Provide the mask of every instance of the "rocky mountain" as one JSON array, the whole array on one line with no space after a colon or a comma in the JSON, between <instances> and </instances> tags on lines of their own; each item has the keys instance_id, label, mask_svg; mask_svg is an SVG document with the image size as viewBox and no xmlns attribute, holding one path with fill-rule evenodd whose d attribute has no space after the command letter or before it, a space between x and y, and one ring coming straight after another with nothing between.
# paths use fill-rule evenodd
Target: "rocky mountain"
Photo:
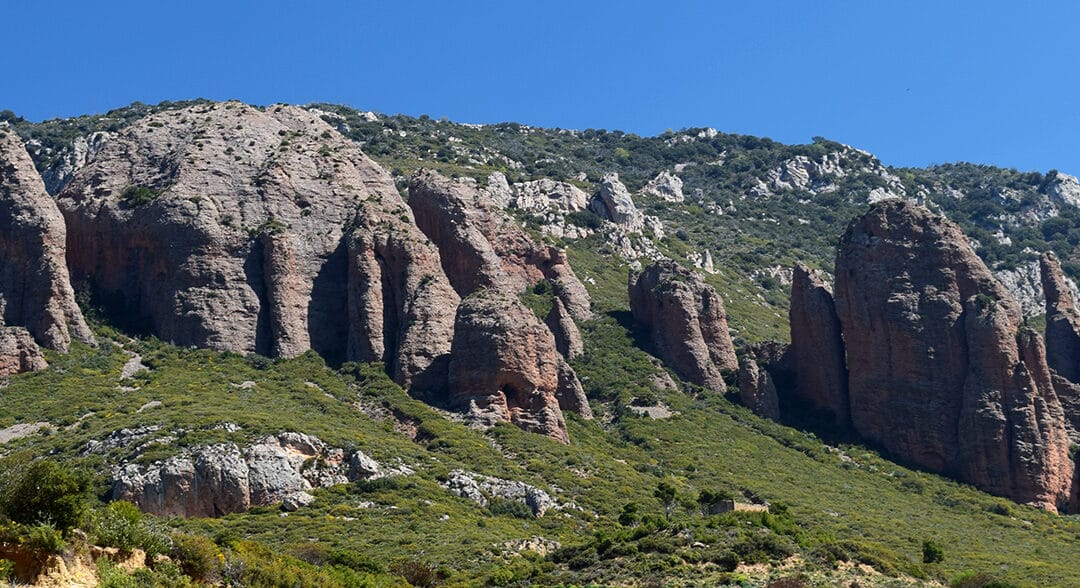
<instances>
[{"instance_id":1,"label":"rocky mountain","mask_svg":"<svg viewBox=\"0 0 1080 588\"><path fill-rule=\"evenodd\" d=\"M888 168L867 152L821 139L801 146L695 128L646 138L616 132L459 124L316 105L305 107L195 101L34 124L4 113L0 147L0 447L92 463L112 499L130 501L154 516L222 517L205 528L242 529L243 541L284 546L319 570L350 563L373 578L406 573L305 544L358 545L384 559L391 549L467 572L456 584L632 583L628 570L657 570L700 583L734 583L752 562L768 562L771 576L800 565L824 585L851 584L855 572L825 559L874 565L889 583L910 576L947 578L918 552L919 543L944 541L956 566L1003 559L972 544L970 535L1007 534L1018 566L1050 570L1048 584L1067 582L1068 572L1024 550L1029 532L1051 551L1069 522L988 495L1065 514L1080 510L1080 484L1072 444L1080 443L1080 388L1074 284L1080 264L1080 185L1070 176L957 165L918 169ZM232 558L251 546L221 538L219 548Z\"/></svg>"}]
</instances>

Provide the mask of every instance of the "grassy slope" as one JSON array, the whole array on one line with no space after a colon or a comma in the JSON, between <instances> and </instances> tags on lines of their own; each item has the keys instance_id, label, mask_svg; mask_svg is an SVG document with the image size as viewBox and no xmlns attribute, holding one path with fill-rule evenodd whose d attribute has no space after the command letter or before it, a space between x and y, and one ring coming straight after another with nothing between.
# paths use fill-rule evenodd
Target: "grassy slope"
<instances>
[{"instance_id":1,"label":"grassy slope","mask_svg":"<svg viewBox=\"0 0 1080 588\"><path fill-rule=\"evenodd\" d=\"M607 288L594 290L602 316L583 327L588 353L576 366L598 411L597 421L568 420L574 445L567 447L504 425L482 434L445 419L435 410L406 396L374 368L361 368L359 380L327 368L312 355L284 362L254 362L237 355L178 348L155 341L128 342L153 369L128 383L141 389L124 393L116 388L125 354L109 344L97 350L78 345L69 356L52 356L52 367L45 372L14 377L0 395L0 424L46 420L69 428L58 434L39 434L10 443L6 449L27 448L77 456L88 441L124 427L162 424L160 435L182 428L179 444L190 445L229 440L237 442L284 430L307 431L335 445L360 448L382 462L411 464L419 472L391 486L323 490L315 507L290 515L284 525L278 509L264 508L218 520L177 521L182 526L235 537L248 537L287 550L314 540L325 546L355 548L382 562L413 558L444 567L453 581L468 584L502 569L529 568L534 581L615 581L652 570L702 580L713 577L709 568L637 554L612 567L595 566L577 571L536 558L516 558L501 554L503 543L543 535L569 546L586 540L594 531L619 528L614 519L625 502L637 502L644 512L663 512L652 492L661 479L673 483L687 506L676 508L676 518L705 533L705 521L690 515L693 497L702 489L744 490L788 507L798 526L798 551L809 557L818 546L842 543L887 571L947 577L966 569L986 571L1033 585L1066 585L1080 581L1076 560L1080 521L1014 505L944 479L902 468L859 446L830 449L812 435L760 419L717 395L691 396L647 383L657 369L625 326L625 303L617 292L625 273L586 250L573 251L574 263ZM532 520L497 515L442 490L437 480L456 467L533 483L583 507ZM419 424L420 443L393 431L393 421L373 419L352 406L359 399L394 409ZM626 407L636 398L660 399L680 414L657 422L630 414ZM929 539L946 546L946 562L927 567L920 563L922 541ZM243 427L233 434L214 427L226 421ZM152 450L145 459L175 451L175 444ZM137 412L150 400L162 401L162 406ZM247 379L258 383L251 389L234 387ZM121 449L108 458L127 457Z\"/></svg>"}]
</instances>

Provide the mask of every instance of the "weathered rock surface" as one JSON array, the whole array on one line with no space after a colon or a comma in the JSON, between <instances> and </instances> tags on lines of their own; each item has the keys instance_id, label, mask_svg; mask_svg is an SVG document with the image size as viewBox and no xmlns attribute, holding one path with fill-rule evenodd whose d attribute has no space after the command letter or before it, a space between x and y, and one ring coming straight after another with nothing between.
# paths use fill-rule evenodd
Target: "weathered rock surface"
<instances>
[{"instance_id":1,"label":"weathered rock surface","mask_svg":"<svg viewBox=\"0 0 1080 588\"><path fill-rule=\"evenodd\" d=\"M0 327L0 378L21 373L40 370L46 368L47 364L39 348L27 330L21 327Z\"/></svg>"},{"instance_id":2,"label":"weathered rock surface","mask_svg":"<svg viewBox=\"0 0 1080 588\"><path fill-rule=\"evenodd\" d=\"M618 173L608 173L601 179L599 192L588 205L595 213L619 226L627 231L640 233L645 228L645 216L636 206L629 192L619 179Z\"/></svg>"},{"instance_id":3,"label":"weathered rock surface","mask_svg":"<svg viewBox=\"0 0 1080 588\"><path fill-rule=\"evenodd\" d=\"M398 383L406 384L448 350L449 332L457 301L440 269L438 253L416 228L389 175L314 113L284 105L263 110L237 103L207 104L150 115L118 133L57 197L68 224L69 262L76 279L87 281L118 315L135 317L144 329L178 344L291 357L312 348L331 360L386 361ZM413 322L417 300L436 300L421 321ZM420 343L442 338L441 347ZM434 336L419 332L430 327L438 331Z\"/></svg>"},{"instance_id":4,"label":"weathered rock surface","mask_svg":"<svg viewBox=\"0 0 1080 588\"><path fill-rule=\"evenodd\" d=\"M449 491L461 497L472 501L482 506L488 506L491 499L511 500L521 502L527 505L536 517L541 517L548 511L561 505L546 491L522 482L504 479L461 470L452 470L443 485Z\"/></svg>"},{"instance_id":5,"label":"weathered rock surface","mask_svg":"<svg viewBox=\"0 0 1080 588\"><path fill-rule=\"evenodd\" d=\"M995 277L1010 293L1020 305L1023 315L1029 318L1046 314L1046 299L1042 282L1041 260L1032 260L1019 263L1015 267L994 269L993 273ZM1064 291L1068 291L1074 300L1080 295L1080 291L1073 280L1063 276Z\"/></svg>"},{"instance_id":6,"label":"weathered rock surface","mask_svg":"<svg viewBox=\"0 0 1080 588\"><path fill-rule=\"evenodd\" d=\"M768 370L759 366L755 356L749 354L740 359L738 380L740 397L743 404L756 414L762 417L774 420L780 420L780 410L776 387Z\"/></svg>"},{"instance_id":7,"label":"weathered rock surface","mask_svg":"<svg viewBox=\"0 0 1080 588\"><path fill-rule=\"evenodd\" d=\"M795 388L800 399L814 408L831 412L837 424L844 425L849 421L848 376L845 361L844 341L831 290L820 277L801 265L794 267L791 295L790 320L791 344L797 380Z\"/></svg>"},{"instance_id":8,"label":"weathered rock surface","mask_svg":"<svg viewBox=\"0 0 1080 588\"><path fill-rule=\"evenodd\" d=\"M1059 172L1055 174L1047 174L1047 182L1043 192L1056 204L1066 204L1074 206L1080 206L1080 182L1077 177Z\"/></svg>"},{"instance_id":9,"label":"weathered rock surface","mask_svg":"<svg viewBox=\"0 0 1080 588\"><path fill-rule=\"evenodd\" d=\"M202 447L149 465L128 464L114 468L112 498L132 501L144 511L161 516L214 517L248 510L252 506L274 504L306 490L386 475L374 460L358 451L346 458L343 450L329 447L319 439L299 433L284 433L267 437L243 450L230 443Z\"/></svg>"},{"instance_id":10,"label":"weathered rock surface","mask_svg":"<svg viewBox=\"0 0 1080 588\"><path fill-rule=\"evenodd\" d=\"M836 263L836 306L848 358L850 411L853 427L864 437L885 447L891 453L928 469L952 475L989 491L1051 509L1067 504L1074 469L1067 455L1064 419L1037 335L1021 329L1021 309L975 254L957 226L909 202L893 199L875 204L868 213L852 221L841 240Z\"/></svg>"},{"instance_id":11,"label":"weathered rock surface","mask_svg":"<svg viewBox=\"0 0 1080 588\"><path fill-rule=\"evenodd\" d=\"M635 320L646 328L659 356L684 379L716 391L726 390L721 372L738 370L738 362L728 330L726 315L721 297L697 275L672 261L665 260L654 263L640 272L631 272L629 280L629 296L631 310Z\"/></svg>"},{"instance_id":12,"label":"weathered rock surface","mask_svg":"<svg viewBox=\"0 0 1080 588\"><path fill-rule=\"evenodd\" d=\"M1080 311L1076 310L1075 302L1057 258L1052 252L1045 252L1040 259L1040 269L1045 297L1047 363L1057 374L1073 382L1080 383Z\"/></svg>"},{"instance_id":13,"label":"weathered rock surface","mask_svg":"<svg viewBox=\"0 0 1080 588\"><path fill-rule=\"evenodd\" d=\"M465 296L482 288L494 288L517 295L545 278L553 284L555 293L563 302L570 314L581 321L590 317L590 302L587 292L570 267L563 252L555 248L535 243L511 218L492 206L489 200L470 183L450 180L431 170L422 170L410 178L409 202L421 230L438 246L445 272L459 294Z\"/></svg>"},{"instance_id":14,"label":"weathered rock surface","mask_svg":"<svg viewBox=\"0 0 1080 588\"><path fill-rule=\"evenodd\" d=\"M552 307L545 319L545 323L554 335L558 350L566 359L571 361L580 357L584 352L584 344L579 329L560 298L555 297L552 302Z\"/></svg>"},{"instance_id":15,"label":"weathered rock surface","mask_svg":"<svg viewBox=\"0 0 1080 588\"><path fill-rule=\"evenodd\" d=\"M458 311L449 369L449 392L452 405L467 410L476 418L511 422L526 430L543 434L564 443L569 442L559 398L566 397L568 403L579 394L578 390L568 389L567 382L561 382L559 375L565 360L558 354L552 334L515 296L496 289L483 289L463 299Z\"/></svg>"},{"instance_id":16,"label":"weathered rock surface","mask_svg":"<svg viewBox=\"0 0 1080 588\"><path fill-rule=\"evenodd\" d=\"M35 141L28 142L27 147L35 159L51 155L57 159L55 163L42 172L42 180L49 194L57 194L73 177L76 172L84 167L96 156L114 133L103 131L97 131L84 136L77 137L67 146L61 149L59 153L55 153Z\"/></svg>"},{"instance_id":17,"label":"weathered rock surface","mask_svg":"<svg viewBox=\"0 0 1080 588\"><path fill-rule=\"evenodd\" d=\"M0 126L0 261L0 326L24 327L39 345L62 351L67 350L73 336L86 342L93 342L93 337L75 301L66 263L64 221L55 203L46 191L30 157L18 136L4 126Z\"/></svg>"},{"instance_id":18,"label":"weathered rock surface","mask_svg":"<svg viewBox=\"0 0 1080 588\"><path fill-rule=\"evenodd\" d=\"M679 177L665 170L664 169L641 190L645 194L654 196L668 202L678 203L684 201L685 197L682 190L683 182Z\"/></svg>"}]
</instances>

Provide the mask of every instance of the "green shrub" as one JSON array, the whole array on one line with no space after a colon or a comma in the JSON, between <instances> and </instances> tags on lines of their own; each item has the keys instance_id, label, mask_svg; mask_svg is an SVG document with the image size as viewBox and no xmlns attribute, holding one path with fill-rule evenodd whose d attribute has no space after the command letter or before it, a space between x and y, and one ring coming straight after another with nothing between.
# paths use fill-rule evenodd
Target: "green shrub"
<instances>
[{"instance_id":1,"label":"green shrub","mask_svg":"<svg viewBox=\"0 0 1080 588\"><path fill-rule=\"evenodd\" d=\"M177 534L173 536L173 544L172 557L177 561L183 573L197 580L205 582L215 582L219 580L223 571L224 557L216 544L207 537L201 535Z\"/></svg>"},{"instance_id":2,"label":"green shrub","mask_svg":"<svg viewBox=\"0 0 1080 588\"><path fill-rule=\"evenodd\" d=\"M930 540L926 540L922 542L923 563L929 564L942 562L945 558L943 548L935 542Z\"/></svg>"},{"instance_id":3,"label":"green shrub","mask_svg":"<svg viewBox=\"0 0 1080 588\"><path fill-rule=\"evenodd\" d=\"M124 189L120 196L120 201L130 208L138 207L150 203L160 195L159 191L143 186L130 185Z\"/></svg>"},{"instance_id":4,"label":"green shrub","mask_svg":"<svg viewBox=\"0 0 1080 588\"><path fill-rule=\"evenodd\" d=\"M417 588L430 588L438 585L442 583L442 579L435 568L425 563L418 560L406 560L397 562L390 567L391 572L402 577L413 586Z\"/></svg>"},{"instance_id":5,"label":"green shrub","mask_svg":"<svg viewBox=\"0 0 1080 588\"><path fill-rule=\"evenodd\" d=\"M533 511L528 505L521 501L508 499L494 498L489 501L488 509L493 515L500 516L510 516L523 519L530 519L535 518Z\"/></svg>"},{"instance_id":6,"label":"green shrub","mask_svg":"<svg viewBox=\"0 0 1080 588\"><path fill-rule=\"evenodd\" d=\"M47 459L32 460L27 452L0 459L0 512L15 522L26 525L50 524L64 533L78 525L86 511L91 479L84 473L76 470L69 465Z\"/></svg>"}]
</instances>

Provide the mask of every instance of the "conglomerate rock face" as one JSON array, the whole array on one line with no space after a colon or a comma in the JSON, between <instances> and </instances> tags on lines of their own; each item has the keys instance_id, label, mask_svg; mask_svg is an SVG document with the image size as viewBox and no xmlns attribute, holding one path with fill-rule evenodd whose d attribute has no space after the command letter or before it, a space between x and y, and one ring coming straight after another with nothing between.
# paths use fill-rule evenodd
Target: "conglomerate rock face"
<instances>
[{"instance_id":1,"label":"conglomerate rock face","mask_svg":"<svg viewBox=\"0 0 1080 588\"><path fill-rule=\"evenodd\" d=\"M546 435L564 443L569 442L559 399L561 395L569 395L567 403L582 403L582 399L572 398L581 393L580 384L573 390L576 377L570 382L563 382L559 376L564 360L557 351L554 338L548 328L514 296L493 288L480 290L465 298L459 307L449 369L449 387L452 403L477 418L512 422L526 430Z\"/></svg>"},{"instance_id":2,"label":"conglomerate rock face","mask_svg":"<svg viewBox=\"0 0 1080 588\"><path fill-rule=\"evenodd\" d=\"M57 197L68 225L69 262L75 279L86 283L106 306L137 320L143 328L177 344L288 357L313 349L329 358L364 361L385 360L402 385L447 350L457 298L441 271L438 252L417 229L389 174L313 113L295 107L277 106L263 110L237 103L206 104L152 115L117 133ZM409 323L417 299L439 299L420 323ZM420 354L400 346L424 338L444 340ZM434 337L417 332L434 325Z\"/></svg>"},{"instance_id":3,"label":"conglomerate rock face","mask_svg":"<svg viewBox=\"0 0 1080 588\"><path fill-rule=\"evenodd\" d=\"M465 296L481 288L496 288L509 293L519 293L545 279L551 282L556 296L562 301L567 311L577 320L590 319L590 301L587 292L570 267L563 252L553 247L538 244L510 217L493 205L488 195L469 183L451 180L429 170L422 170L409 179L409 202L419 227L439 248L445 272L459 294Z\"/></svg>"},{"instance_id":4,"label":"conglomerate rock face","mask_svg":"<svg viewBox=\"0 0 1080 588\"><path fill-rule=\"evenodd\" d=\"M846 347L851 420L856 432L901 458L933 471L948 473L988 491L1051 509L1068 503L1073 469L1068 451L1063 412L1052 386L1041 341L1035 333L1021 329L1021 309L975 254L957 226L913 204L893 199L875 204L868 213L852 221L841 240L836 261L836 307Z\"/></svg>"},{"instance_id":5,"label":"conglomerate rock face","mask_svg":"<svg viewBox=\"0 0 1080 588\"><path fill-rule=\"evenodd\" d=\"M0 261L0 326L24 327L39 345L66 352L73 337L91 343L94 339L75 300L65 260L66 231L64 221L54 201L47 193L30 157L18 136L5 126L0 126Z\"/></svg>"},{"instance_id":6,"label":"conglomerate rock face","mask_svg":"<svg viewBox=\"0 0 1080 588\"><path fill-rule=\"evenodd\" d=\"M727 325L726 315L721 297L697 275L672 261L661 260L640 271L631 273L629 279L629 296L631 310L635 320L646 328L660 357L682 377L688 381L716 391L726 390L722 372L738 370L738 362Z\"/></svg>"},{"instance_id":7,"label":"conglomerate rock face","mask_svg":"<svg viewBox=\"0 0 1080 588\"><path fill-rule=\"evenodd\" d=\"M844 344L831 290L823 280L804 266L799 265L794 268L791 294L790 319L790 328L797 378L796 389L800 399L817 409L831 412L837 424L844 425L849 421L849 405Z\"/></svg>"},{"instance_id":8,"label":"conglomerate rock face","mask_svg":"<svg viewBox=\"0 0 1080 588\"><path fill-rule=\"evenodd\" d=\"M1045 296L1047 361L1052 369L1059 375L1073 382L1080 382L1080 315L1057 258L1052 252L1045 252L1040 260L1040 273Z\"/></svg>"}]
</instances>

